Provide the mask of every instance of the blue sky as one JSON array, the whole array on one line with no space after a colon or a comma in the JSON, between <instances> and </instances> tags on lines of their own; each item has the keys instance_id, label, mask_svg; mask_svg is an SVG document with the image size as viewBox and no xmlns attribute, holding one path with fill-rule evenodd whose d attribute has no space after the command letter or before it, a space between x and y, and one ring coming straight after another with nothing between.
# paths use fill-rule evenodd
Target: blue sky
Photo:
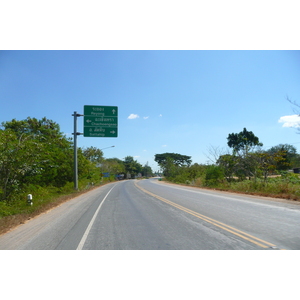
<instances>
[{"instance_id":1,"label":"blue sky","mask_svg":"<svg viewBox=\"0 0 300 300\"><path fill-rule=\"evenodd\" d=\"M0 96L1 102L0 121L9 121L14 118L20 120L30 117L41 118L46 117L57 122L64 133L70 138L73 131L73 112L83 113L83 105L99 105L118 106L118 138L94 138L78 136L78 147L94 146L103 149L113 145L116 147L103 150L106 158L116 157L122 159L126 156L133 156L142 164L148 163L154 170L158 168L154 160L155 153L173 152L191 156L194 163L204 163L208 162L209 149L215 148L227 150L227 134L241 132L244 127L253 132L263 144L265 149L281 144L293 144L300 154L300 137L297 133L298 116L294 117L293 106L286 100L287 96L300 104L300 51L295 51L0 51ZM83 132L83 117L78 119L78 131Z\"/></svg>"}]
</instances>

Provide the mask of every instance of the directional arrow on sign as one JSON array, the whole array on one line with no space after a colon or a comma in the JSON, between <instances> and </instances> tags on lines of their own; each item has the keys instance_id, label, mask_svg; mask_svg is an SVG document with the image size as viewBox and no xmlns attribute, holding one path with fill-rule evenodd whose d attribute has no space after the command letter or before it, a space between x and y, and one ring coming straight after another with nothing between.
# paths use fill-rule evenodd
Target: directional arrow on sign
<instances>
[{"instance_id":1,"label":"directional arrow on sign","mask_svg":"<svg viewBox=\"0 0 300 300\"><path fill-rule=\"evenodd\" d=\"M118 137L118 106L100 106L84 105L84 137Z\"/></svg>"}]
</instances>

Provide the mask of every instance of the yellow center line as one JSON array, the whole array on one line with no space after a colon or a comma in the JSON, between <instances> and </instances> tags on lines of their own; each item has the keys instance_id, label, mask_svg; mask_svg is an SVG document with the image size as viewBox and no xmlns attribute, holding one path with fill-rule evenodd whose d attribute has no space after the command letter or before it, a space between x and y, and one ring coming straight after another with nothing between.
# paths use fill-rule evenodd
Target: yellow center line
<instances>
[{"instance_id":1,"label":"yellow center line","mask_svg":"<svg viewBox=\"0 0 300 300\"><path fill-rule=\"evenodd\" d=\"M253 243L263 248L274 247L275 247L275 245L251 235L244 232L235 228L218 221L206 216L189 209L173 202L150 192L141 187L135 182L136 187L138 188L144 192L170 205L188 213L213 225L233 234Z\"/></svg>"}]
</instances>

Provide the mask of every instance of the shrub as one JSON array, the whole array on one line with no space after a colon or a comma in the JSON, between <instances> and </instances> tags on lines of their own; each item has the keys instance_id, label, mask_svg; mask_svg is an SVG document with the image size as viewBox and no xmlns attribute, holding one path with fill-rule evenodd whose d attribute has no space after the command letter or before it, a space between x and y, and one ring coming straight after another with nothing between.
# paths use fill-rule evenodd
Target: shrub
<instances>
[{"instance_id":1,"label":"shrub","mask_svg":"<svg viewBox=\"0 0 300 300\"><path fill-rule=\"evenodd\" d=\"M200 187L205 186L205 173L204 175L195 179L194 184L196 186Z\"/></svg>"},{"instance_id":2,"label":"shrub","mask_svg":"<svg viewBox=\"0 0 300 300\"><path fill-rule=\"evenodd\" d=\"M222 182L223 182L225 174L224 173L224 169L218 166L212 165L207 168L205 176L205 185L208 186L216 186Z\"/></svg>"}]
</instances>

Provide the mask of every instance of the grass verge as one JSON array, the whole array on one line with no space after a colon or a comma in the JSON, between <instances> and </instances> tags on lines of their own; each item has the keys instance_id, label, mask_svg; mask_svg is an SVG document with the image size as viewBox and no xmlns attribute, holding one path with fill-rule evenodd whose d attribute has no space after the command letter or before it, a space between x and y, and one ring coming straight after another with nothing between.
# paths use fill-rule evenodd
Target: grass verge
<instances>
[{"instance_id":1,"label":"grass verge","mask_svg":"<svg viewBox=\"0 0 300 300\"><path fill-rule=\"evenodd\" d=\"M294 174L275 178L270 178L266 181L258 179L254 180L234 181L230 182L224 181L214 182L214 184L207 184L204 178L197 178L195 181L175 182L172 180L165 180L170 182L187 186L191 186L201 188L216 190L245 194L261 196L266 197L279 198L294 201L300 201L300 180L299 176Z\"/></svg>"},{"instance_id":2,"label":"grass verge","mask_svg":"<svg viewBox=\"0 0 300 300\"><path fill-rule=\"evenodd\" d=\"M79 183L79 187L78 191L75 191L72 183L68 184L62 188L49 187L45 188L34 186L30 186L19 195L19 199L14 200L10 203L0 202L0 235L1 235L9 231L31 219L56 207L67 201L68 201L93 189L106 184L111 181L104 181L101 183L94 185L90 185L88 182L84 181ZM33 205L31 206L26 203L26 197L30 190L33 196Z\"/></svg>"}]
</instances>

